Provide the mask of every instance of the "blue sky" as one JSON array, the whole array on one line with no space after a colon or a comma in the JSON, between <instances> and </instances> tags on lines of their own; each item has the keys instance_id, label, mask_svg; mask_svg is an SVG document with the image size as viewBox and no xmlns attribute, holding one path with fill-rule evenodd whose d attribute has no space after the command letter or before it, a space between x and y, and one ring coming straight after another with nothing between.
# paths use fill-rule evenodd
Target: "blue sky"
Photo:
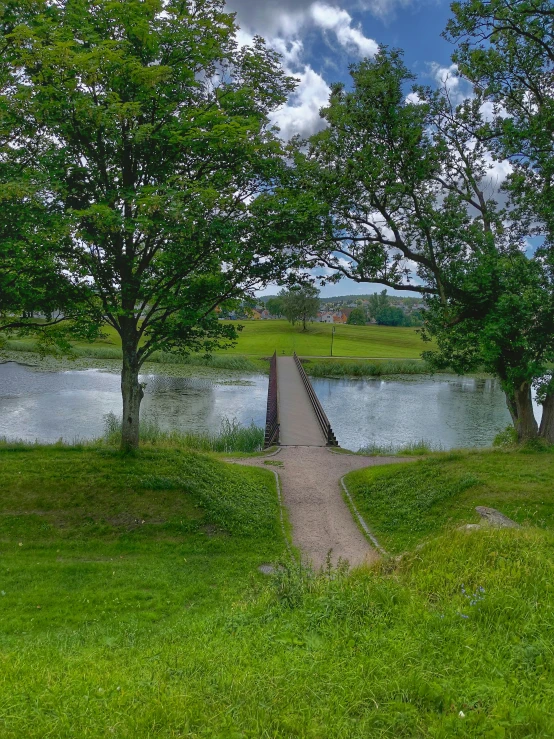
<instances>
[{"instance_id":1,"label":"blue sky","mask_svg":"<svg viewBox=\"0 0 554 739\"><path fill-rule=\"evenodd\" d=\"M454 71L451 65L452 46L440 36L450 15L450 0L257 0L228 0L227 9L237 13L237 22L240 27L239 42L248 43L255 34L263 36L269 44L281 52L286 69L300 80L296 93L274 118L285 139L295 134L308 136L322 126L318 111L327 101L330 83L337 81L349 82L348 66L366 56L373 56L380 45L401 48L405 51L405 62L423 84L438 84ZM378 285L361 285L345 280L322 289L323 296L373 292L383 289ZM274 293L277 288L271 287L262 293Z\"/></svg>"}]
</instances>

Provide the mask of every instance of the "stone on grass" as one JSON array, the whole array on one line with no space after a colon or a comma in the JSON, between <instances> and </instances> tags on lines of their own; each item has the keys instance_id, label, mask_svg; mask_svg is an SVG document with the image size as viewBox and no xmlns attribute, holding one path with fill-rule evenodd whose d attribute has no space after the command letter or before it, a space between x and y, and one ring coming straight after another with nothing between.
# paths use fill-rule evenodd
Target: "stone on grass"
<instances>
[{"instance_id":1,"label":"stone on grass","mask_svg":"<svg viewBox=\"0 0 554 739\"><path fill-rule=\"evenodd\" d=\"M482 506L477 506L475 510L477 511L487 525L498 528L517 528L521 527L517 523L500 512L493 508Z\"/></svg>"}]
</instances>

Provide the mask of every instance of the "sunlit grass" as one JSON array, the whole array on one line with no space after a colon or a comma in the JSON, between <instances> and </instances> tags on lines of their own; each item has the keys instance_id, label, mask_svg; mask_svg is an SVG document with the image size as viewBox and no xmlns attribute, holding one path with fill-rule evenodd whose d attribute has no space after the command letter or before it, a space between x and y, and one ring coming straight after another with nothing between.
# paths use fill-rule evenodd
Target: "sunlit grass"
<instances>
[{"instance_id":1,"label":"sunlit grass","mask_svg":"<svg viewBox=\"0 0 554 739\"><path fill-rule=\"evenodd\" d=\"M480 480L478 502L496 506L526 525L520 530L461 532L445 517L421 514L426 523L415 539L425 545L401 558L349 574L344 567L317 575L286 558L274 479L271 471L225 465L208 456L180 449L149 448L132 457L107 448L13 447L0 447L0 735L2 739L179 737L344 739L436 737L552 737L554 572L552 454L535 452L437 455L430 462L386 469L391 518L399 512L396 496L406 500L410 489L438 496L459 521L473 520L468 489L459 481L472 475ZM258 565L282 560L273 580L259 573ZM418 517L417 495L413 495L407 512ZM401 546L401 530L389 536Z\"/></svg>"}]
</instances>

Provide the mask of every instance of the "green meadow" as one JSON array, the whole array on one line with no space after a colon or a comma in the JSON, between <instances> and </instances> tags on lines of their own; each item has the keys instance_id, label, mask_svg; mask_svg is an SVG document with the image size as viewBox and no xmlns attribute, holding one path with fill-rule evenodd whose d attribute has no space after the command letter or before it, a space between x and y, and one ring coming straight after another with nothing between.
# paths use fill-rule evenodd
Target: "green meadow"
<instances>
[{"instance_id":1,"label":"green meadow","mask_svg":"<svg viewBox=\"0 0 554 739\"><path fill-rule=\"evenodd\" d=\"M310 323L308 331L304 332L301 326L293 326L283 319L274 321L237 321L243 328L236 346L225 351L230 353L259 356L267 356L276 351L280 354L290 355L295 351L301 357L330 357L333 325L320 323ZM426 347L417 329L374 325L366 326L353 326L345 325L334 325L333 357L418 359Z\"/></svg>"},{"instance_id":2,"label":"green meadow","mask_svg":"<svg viewBox=\"0 0 554 739\"><path fill-rule=\"evenodd\" d=\"M145 448L136 456L124 456L106 447L44 447L0 445L0 735L2 739L129 738L349 738L553 737L554 692L554 465L551 451L440 454L426 460L349 476L348 483L371 526L391 552L406 551L402 558L387 558L373 568L348 573L344 568L313 574L288 557L272 467L268 471L226 465L217 457L183 449ZM457 531L459 524L476 520L473 505L491 504L521 522L521 530ZM282 562L273 577L261 574L259 565Z\"/></svg>"}]
</instances>

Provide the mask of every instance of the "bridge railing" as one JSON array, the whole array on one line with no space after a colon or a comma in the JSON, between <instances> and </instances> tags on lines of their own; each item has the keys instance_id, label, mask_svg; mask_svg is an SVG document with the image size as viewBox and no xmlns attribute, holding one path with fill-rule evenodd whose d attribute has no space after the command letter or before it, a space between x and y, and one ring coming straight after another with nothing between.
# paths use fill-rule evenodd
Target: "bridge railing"
<instances>
[{"instance_id":1,"label":"bridge railing","mask_svg":"<svg viewBox=\"0 0 554 739\"><path fill-rule=\"evenodd\" d=\"M295 351L294 354L294 359L299 372L317 418L324 435L327 441L327 446L339 446L327 416L299 359Z\"/></svg>"},{"instance_id":2,"label":"bridge railing","mask_svg":"<svg viewBox=\"0 0 554 739\"><path fill-rule=\"evenodd\" d=\"M278 395L277 357L276 351L270 361L270 368L266 420L264 448L268 448L279 443L279 433L280 429L279 422Z\"/></svg>"}]
</instances>

